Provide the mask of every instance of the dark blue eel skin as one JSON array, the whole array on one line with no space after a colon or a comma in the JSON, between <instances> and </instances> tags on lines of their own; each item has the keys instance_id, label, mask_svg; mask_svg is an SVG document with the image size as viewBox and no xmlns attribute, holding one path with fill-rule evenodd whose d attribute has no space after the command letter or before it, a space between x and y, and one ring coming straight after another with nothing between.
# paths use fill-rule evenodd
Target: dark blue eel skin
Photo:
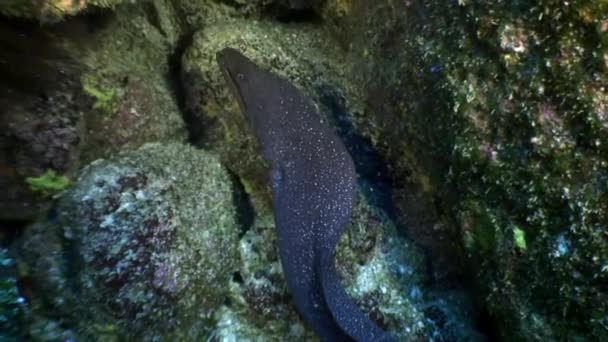
<instances>
[{"instance_id":1,"label":"dark blue eel skin","mask_svg":"<svg viewBox=\"0 0 608 342\"><path fill-rule=\"evenodd\" d=\"M259 67L237 50L227 47L217 54L217 61L231 90L248 120L260 144L263 158L269 163L274 215L277 230L280 260L287 280L287 284L298 311L323 341L395 341L392 337L377 326L363 313L345 291L335 270L334 251L351 215L356 187L356 173L352 159L340 139L321 119L312 102L287 80Z\"/></svg>"}]
</instances>

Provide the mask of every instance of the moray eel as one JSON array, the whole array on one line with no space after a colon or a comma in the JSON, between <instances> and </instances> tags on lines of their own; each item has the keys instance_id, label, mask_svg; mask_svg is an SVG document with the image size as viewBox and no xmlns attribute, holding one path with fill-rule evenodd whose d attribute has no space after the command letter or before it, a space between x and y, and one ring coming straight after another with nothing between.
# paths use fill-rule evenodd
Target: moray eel
<instances>
[{"instance_id":1,"label":"moray eel","mask_svg":"<svg viewBox=\"0 0 608 342\"><path fill-rule=\"evenodd\" d=\"M323 123L312 102L287 80L260 68L236 49L227 48L217 53L217 61L232 92L237 99L241 110L247 118L260 144L262 156L270 166L270 178L273 201L273 209L277 231L280 259L294 303L302 316L323 341L392 341L391 337L369 320L346 293L335 271L334 250L351 216L356 186L356 174L353 162L344 145L333 131Z\"/></svg>"}]
</instances>

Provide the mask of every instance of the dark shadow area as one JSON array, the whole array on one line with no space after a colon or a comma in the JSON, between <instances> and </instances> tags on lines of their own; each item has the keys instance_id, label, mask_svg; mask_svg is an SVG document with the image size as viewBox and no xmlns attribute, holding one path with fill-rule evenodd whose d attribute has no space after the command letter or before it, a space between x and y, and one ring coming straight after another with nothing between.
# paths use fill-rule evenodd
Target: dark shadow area
<instances>
[{"instance_id":1,"label":"dark shadow area","mask_svg":"<svg viewBox=\"0 0 608 342\"><path fill-rule=\"evenodd\" d=\"M184 84L189 82L191 83L196 81L190 79L195 76L183 72L182 65L182 57L186 49L192 45L195 31L193 30L181 36L177 43L175 50L169 56L168 60L169 72L168 76L170 87L180 111L181 112L189 134L189 142L193 144L201 140L203 133L203 124L196 116L195 112L188 103L187 88Z\"/></svg>"},{"instance_id":2,"label":"dark shadow area","mask_svg":"<svg viewBox=\"0 0 608 342\"><path fill-rule=\"evenodd\" d=\"M374 206L382 210L395 225L402 236L413 243L424 253L427 283L423 285L430 294L425 315L429 312L428 318L440 329L448 328L453 322L449 318L450 316L441 305L442 292L447 296L451 290L464 291L476 303L474 316L467 318L472 321L475 328L487 341L498 341L494 321L486 310L472 294L476 292L474 284L470 278L462 277L455 283L446 288L435 278L433 254L429 248L417 242L408 232L408 227L401 221L398 209L394 203L393 190L396 185L393 180L389 164L375 148L370 140L357 132L351 120L352 115L348 111L345 100L338 90L326 84L317 87L317 91L320 96L321 104L328 109L334 128L346 146L353 159L359 177L358 182L366 198ZM432 204L437 206L437 202Z\"/></svg>"},{"instance_id":3,"label":"dark shadow area","mask_svg":"<svg viewBox=\"0 0 608 342\"><path fill-rule=\"evenodd\" d=\"M323 85L316 90L321 95L320 99L322 104L328 109L335 126L337 133L346 146L354 162L358 177L359 186L362 190L364 195L374 207L380 208L397 227L399 233L405 238L415 243L424 253L429 286L434 283L434 275L431 255L427 248L418 244L408 236L408 230L400 222L391 192L394 187L388 164L374 147L369 139L359 134L351 121L345 101L339 92L328 85Z\"/></svg>"},{"instance_id":4,"label":"dark shadow area","mask_svg":"<svg viewBox=\"0 0 608 342\"><path fill-rule=\"evenodd\" d=\"M29 222L25 221L13 220L2 220L0 223L0 247L8 247L23 231Z\"/></svg>"},{"instance_id":5,"label":"dark shadow area","mask_svg":"<svg viewBox=\"0 0 608 342\"><path fill-rule=\"evenodd\" d=\"M290 8L286 8L281 6L270 6L265 9L263 15L268 17L275 18L279 21L285 23L301 23L305 22L312 23L320 23L321 19L315 11L311 8L298 8L294 9Z\"/></svg>"},{"instance_id":6,"label":"dark shadow area","mask_svg":"<svg viewBox=\"0 0 608 342\"><path fill-rule=\"evenodd\" d=\"M236 209L236 218L239 228L239 240L252 226L255 219L255 211L248 195L246 192L244 187L237 175L228 170L233 186L233 191L232 195L234 204Z\"/></svg>"},{"instance_id":7,"label":"dark shadow area","mask_svg":"<svg viewBox=\"0 0 608 342\"><path fill-rule=\"evenodd\" d=\"M358 133L350 119L351 115L349 114L343 97L334 89L328 85L323 85L316 90L321 95L320 99L322 104L328 109L335 126L337 133L346 146L354 162L357 173L359 177L359 184L364 190L373 205L382 208L392 220L396 219L395 209L392 203L391 195L392 183L389 174L387 163L375 149L370 141Z\"/></svg>"}]
</instances>

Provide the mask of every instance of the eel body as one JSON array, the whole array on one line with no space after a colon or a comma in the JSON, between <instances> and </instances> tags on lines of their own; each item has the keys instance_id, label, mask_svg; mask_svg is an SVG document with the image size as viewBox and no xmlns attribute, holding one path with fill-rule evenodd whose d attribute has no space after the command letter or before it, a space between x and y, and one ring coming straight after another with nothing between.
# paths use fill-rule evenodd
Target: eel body
<instances>
[{"instance_id":1,"label":"eel body","mask_svg":"<svg viewBox=\"0 0 608 342\"><path fill-rule=\"evenodd\" d=\"M335 271L334 251L351 215L356 187L356 174L353 162L343 143L331 129L323 123L312 102L287 80L259 67L237 50L227 47L217 54L218 64L260 144L263 158L269 163L274 215L277 230L279 254L289 290L299 312L323 341L392 341L391 337L376 325L363 313L346 293Z\"/></svg>"}]
</instances>

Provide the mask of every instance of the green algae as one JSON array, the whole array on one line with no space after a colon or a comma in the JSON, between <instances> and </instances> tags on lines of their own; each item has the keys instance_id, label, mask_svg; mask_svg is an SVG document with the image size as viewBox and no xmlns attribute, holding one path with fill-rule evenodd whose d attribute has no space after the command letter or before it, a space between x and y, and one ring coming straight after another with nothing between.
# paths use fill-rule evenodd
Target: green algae
<instances>
[{"instance_id":1,"label":"green algae","mask_svg":"<svg viewBox=\"0 0 608 342\"><path fill-rule=\"evenodd\" d=\"M527 249L527 245L526 240L525 231L524 231L518 227L514 227L513 230L513 237L515 245L517 248L523 251Z\"/></svg>"},{"instance_id":2,"label":"green algae","mask_svg":"<svg viewBox=\"0 0 608 342\"><path fill-rule=\"evenodd\" d=\"M69 178L65 176L57 174L55 170L47 170L41 175L37 177L27 177L25 180L28 185L29 185L31 190L41 192L47 194L61 191L65 189L71 183Z\"/></svg>"},{"instance_id":3,"label":"green algae","mask_svg":"<svg viewBox=\"0 0 608 342\"><path fill-rule=\"evenodd\" d=\"M93 108L102 110L108 113L112 113L115 111L117 103L117 97L118 93L116 89L113 89L99 84L100 82L90 75L83 80L83 89L86 93L94 98L95 102Z\"/></svg>"},{"instance_id":4,"label":"green algae","mask_svg":"<svg viewBox=\"0 0 608 342\"><path fill-rule=\"evenodd\" d=\"M37 284L30 319L23 331L38 340L46 336L71 336L75 338L89 339L101 336L110 340L119 340L136 336L145 340L165 338L200 340L210 333L214 325L213 313L223 302L227 294L227 283L236 265L237 227L232 199L232 185L227 173L214 155L179 144L149 144L138 150L122 153L109 160L99 160L86 168L75 185L61 195L55 208L56 217L32 225L16 245L16 255L31 279Z\"/></svg>"},{"instance_id":5,"label":"green algae","mask_svg":"<svg viewBox=\"0 0 608 342\"><path fill-rule=\"evenodd\" d=\"M110 0L100 6L111 5L112 11L98 11L94 2L62 2L68 5L87 6L86 15L75 15L50 25L40 25L34 21L3 17L0 35L7 48L1 51L3 80L1 101L3 109L1 127L7 138L0 141L1 148L0 163L3 177L0 181L6 189L0 196L0 218L12 220L33 220L49 207L42 197L31 191L23 179L32 175L37 175L50 168L71 178L85 165L98 158L107 157L124 149L134 149L148 142L184 142L187 138L187 132L175 96L168 63L181 31L178 20L169 1L157 0L143 4L130 1L115 7ZM44 6L47 2L24 1L22 5L30 4ZM160 19L154 21L157 12Z\"/></svg>"}]
</instances>

